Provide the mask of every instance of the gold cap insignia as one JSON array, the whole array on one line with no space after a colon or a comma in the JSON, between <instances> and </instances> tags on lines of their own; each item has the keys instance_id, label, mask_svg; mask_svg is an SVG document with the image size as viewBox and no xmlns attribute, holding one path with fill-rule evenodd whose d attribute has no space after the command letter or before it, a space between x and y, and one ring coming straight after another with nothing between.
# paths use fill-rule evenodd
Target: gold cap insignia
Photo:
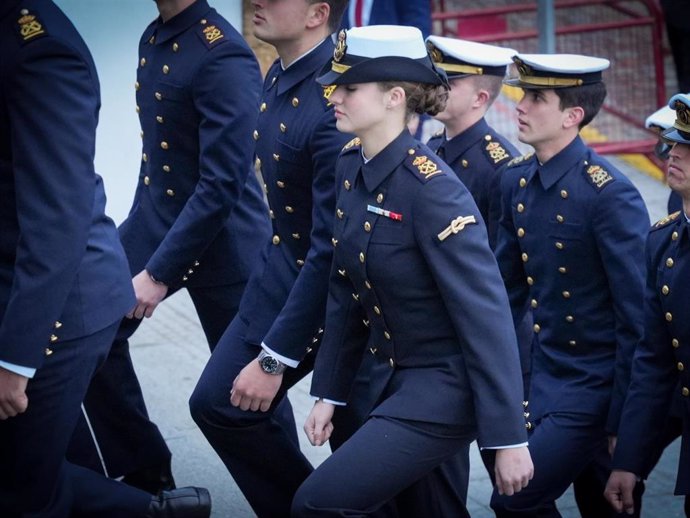
<instances>
[{"instance_id":1,"label":"gold cap insignia","mask_svg":"<svg viewBox=\"0 0 690 518\"><path fill-rule=\"evenodd\" d=\"M427 49L430 55L433 62L436 63L442 63L443 61L443 53L436 47L430 42L427 42Z\"/></svg>"},{"instance_id":2,"label":"gold cap insignia","mask_svg":"<svg viewBox=\"0 0 690 518\"><path fill-rule=\"evenodd\" d=\"M333 59L336 62L340 62L345 55L347 47L346 42L346 31L343 29L341 29L338 35L338 40L336 46L334 50Z\"/></svg>"},{"instance_id":3,"label":"gold cap insignia","mask_svg":"<svg viewBox=\"0 0 690 518\"><path fill-rule=\"evenodd\" d=\"M34 37L44 33L43 27L34 15L26 14L17 20L20 27L20 33L24 41L26 41Z\"/></svg>"},{"instance_id":4,"label":"gold cap insignia","mask_svg":"<svg viewBox=\"0 0 690 518\"><path fill-rule=\"evenodd\" d=\"M676 117L682 124L686 125L690 124L690 113L688 110L688 106L684 103L679 100L677 100L674 107L676 111Z\"/></svg>"}]
</instances>

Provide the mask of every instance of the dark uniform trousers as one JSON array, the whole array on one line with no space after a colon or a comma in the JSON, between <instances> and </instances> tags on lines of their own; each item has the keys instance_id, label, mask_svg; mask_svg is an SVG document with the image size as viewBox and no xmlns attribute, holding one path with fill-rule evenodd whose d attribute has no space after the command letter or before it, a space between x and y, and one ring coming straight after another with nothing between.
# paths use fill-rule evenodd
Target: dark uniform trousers
<instances>
[{"instance_id":1,"label":"dark uniform trousers","mask_svg":"<svg viewBox=\"0 0 690 518\"><path fill-rule=\"evenodd\" d=\"M262 517L284 517L288 515L294 492L313 469L293 436L276 422L276 404L297 381L311 371L323 325L333 247L332 243L335 196L334 173L337 154L350 137L337 131L333 111L314 77L332 57L334 43L327 37L318 47L285 69L276 61L266 75L257 127L253 134L256 141L256 163L260 167L273 228L273 238L267 239L242 298L239 311L215 349L190 399L192 416L224 463L256 513ZM268 412L243 411L230 405L229 394L233 381L240 371L260 354L262 342L276 354L299 362L298 368L288 368L283 377L281 388Z\"/></svg>"},{"instance_id":2,"label":"dark uniform trousers","mask_svg":"<svg viewBox=\"0 0 690 518\"><path fill-rule=\"evenodd\" d=\"M246 282L269 235L268 215L252 165L253 142L251 135L258 113L260 74L256 59L241 35L204 0L198 0L164 24L159 17L145 29L139 43L136 90L136 99L143 136L141 168L131 211L118 230L134 277L144 269L169 287L168 297L181 288L188 289L211 350L236 314ZM73 460L116 477L166 464L172 456L156 425L149 419L141 390L130 357L128 341L141 322L124 318L107 361L94 380L84 403L104 462L102 467L85 422L70 449ZM287 427L295 427L290 407L283 414Z\"/></svg>"}]
</instances>

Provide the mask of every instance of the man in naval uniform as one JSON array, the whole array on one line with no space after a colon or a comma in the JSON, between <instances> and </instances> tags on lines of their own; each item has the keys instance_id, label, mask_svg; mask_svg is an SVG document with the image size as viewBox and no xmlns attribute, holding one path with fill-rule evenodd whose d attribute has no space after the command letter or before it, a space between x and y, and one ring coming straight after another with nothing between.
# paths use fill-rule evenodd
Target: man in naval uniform
<instances>
[{"instance_id":1,"label":"man in naval uniform","mask_svg":"<svg viewBox=\"0 0 690 518\"><path fill-rule=\"evenodd\" d=\"M493 494L491 505L498 517L559 516L555 501L588 465L598 460L618 433L622 406L629 380L631 356L642 334L642 314L644 263L644 240L649 221L641 195L626 177L585 145L577 133L597 115L606 94L601 72L609 66L608 60L581 55L519 55L514 58L520 75L506 83L524 88L524 94L517 106L518 138L535 149L535 153L511 160L501 178L503 206L496 251L516 322L529 301L534 323L527 426L536 475L527 488L515 496Z\"/></svg>"}]
</instances>

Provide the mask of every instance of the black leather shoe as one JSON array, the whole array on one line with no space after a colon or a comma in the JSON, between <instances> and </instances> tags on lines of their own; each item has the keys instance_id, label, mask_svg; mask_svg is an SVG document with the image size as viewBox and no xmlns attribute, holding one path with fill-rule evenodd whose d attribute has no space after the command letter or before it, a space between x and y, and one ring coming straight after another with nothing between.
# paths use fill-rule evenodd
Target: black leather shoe
<instances>
[{"instance_id":1,"label":"black leather shoe","mask_svg":"<svg viewBox=\"0 0 690 518\"><path fill-rule=\"evenodd\" d=\"M168 491L176 488L175 482L171 470L170 460L158 465L146 468L127 474L122 478L122 482L150 493L156 495L162 491Z\"/></svg>"},{"instance_id":2,"label":"black leather shoe","mask_svg":"<svg viewBox=\"0 0 690 518\"><path fill-rule=\"evenodd\" d=\"M204 488L190 487L185 487L163 492L153 497L146 515L149 518L209 518L211 511L211 499L208 490Z\"/></svg>"}]
</instances>

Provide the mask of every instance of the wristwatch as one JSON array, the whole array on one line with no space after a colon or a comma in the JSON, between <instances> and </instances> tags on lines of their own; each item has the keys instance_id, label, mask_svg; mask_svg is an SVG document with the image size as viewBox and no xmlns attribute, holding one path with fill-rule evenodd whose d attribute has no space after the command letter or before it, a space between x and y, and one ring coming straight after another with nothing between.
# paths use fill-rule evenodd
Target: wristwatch
<instances>
[{"instance_id":1,"label":"wristwatch","mask_svg":"<svg viewBox=\"0 0 690 518\"><path fill-rule=\"evenodd\" d=\"M262 370L266 373L272 375L282 375L288 366L281 362L276 358L268 353L263 349L257 358L257 359Z\"/></svg>"}]
</instances>

